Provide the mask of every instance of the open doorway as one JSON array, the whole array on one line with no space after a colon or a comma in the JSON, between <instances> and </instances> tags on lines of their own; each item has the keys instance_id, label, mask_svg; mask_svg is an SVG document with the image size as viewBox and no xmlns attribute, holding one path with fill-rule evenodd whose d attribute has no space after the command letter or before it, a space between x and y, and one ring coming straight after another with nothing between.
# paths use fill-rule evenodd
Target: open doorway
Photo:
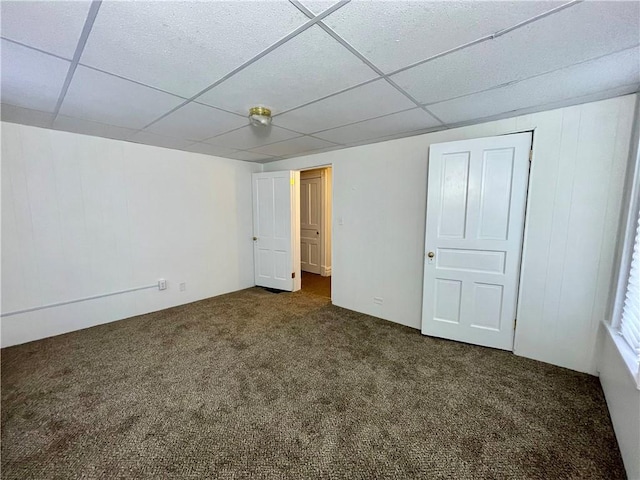
<instances>
[{"instance_id":1,"label":"open doorway","mask_svg":"<svg viewBox=\"0 0 640 480\"><path fill-rule=\"evenodd\" d=\"M330 166L301 171L300 175L300 257L301 287L304 292L325 297L331 299L332 241L332 170Z\"/></svg>"}]
</instances>

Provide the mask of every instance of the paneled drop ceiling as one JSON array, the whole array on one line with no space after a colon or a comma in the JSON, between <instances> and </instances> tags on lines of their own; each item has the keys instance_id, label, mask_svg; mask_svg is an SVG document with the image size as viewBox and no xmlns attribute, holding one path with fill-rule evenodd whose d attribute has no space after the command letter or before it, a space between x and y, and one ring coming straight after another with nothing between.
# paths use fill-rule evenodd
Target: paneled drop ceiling
<instances>
[{"instance_id":1,"label":"paneled drop ceiling","mask_svg":"<svg viewBox=\"0 0 640 480\"><path fill-rule=\"evenodd\" d=\"M2 70L1 74L2 120L248 161L263 162L368 143L635 92L640 88L640 2L470 1L253 1L1 1ZM266 130L249 126L247 111L254 105L269 106L274 114L273 125Z\"/></svg>"}]
</instances>

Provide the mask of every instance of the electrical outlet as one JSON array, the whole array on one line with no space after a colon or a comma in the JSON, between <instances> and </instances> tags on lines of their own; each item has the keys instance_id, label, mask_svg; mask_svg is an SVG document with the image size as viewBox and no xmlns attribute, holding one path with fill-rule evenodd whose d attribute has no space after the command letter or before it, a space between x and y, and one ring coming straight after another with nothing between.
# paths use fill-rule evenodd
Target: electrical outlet
<instances>
[{"instance_id":1,"label":"electrical outlet","mask_svg":"<svg viewBox=\"0 0 640 480\"><path fill-rule=\"evenodd\" d=\"M158 282L158 286L159 290L166 290L167 288L167 283L165 279L159 279Z\"/></svg>"},{"instance_id":2,"label":"electrical outlet","mask_svg":"<svg viewBox=\"0 0 640 480\"><path fill-rule=\"evenodd\" d=\"M383 298L379 297L374 297L373 299L373 303L377 305L382 305L383 303Z\"/></svg>"},{"instance_id":3,"label":"electrical outlet","mask_svg":"<svg viewBox=\"0 0 640 480\"><path fill-rule=\"evenodd\" d=\"M179 285L179 290L182 291L186 291L186 282L181 282Z\"/></svg>"}]
</instances>

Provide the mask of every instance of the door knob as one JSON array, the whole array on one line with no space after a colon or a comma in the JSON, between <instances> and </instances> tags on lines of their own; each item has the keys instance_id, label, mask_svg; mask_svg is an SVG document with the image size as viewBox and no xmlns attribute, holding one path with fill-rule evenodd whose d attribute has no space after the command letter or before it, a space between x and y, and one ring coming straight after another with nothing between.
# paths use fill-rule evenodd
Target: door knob
<instances>
[{"instance_id":1,"label":"door knob","mask_svg":"<svg viewBox=\"0 0 640 480\"><path fill-rule=\"evenodd\" d=\"M319 235L319 231L317 231L316 234Z\"/></svg>"},{"instance_id":2,"label":"door knob","mask_svg":"<svg viewBox=\"0 0 640 480\"><path fill-rule=\"evenodd\" d=\"M429 258L434 258L435 254L435 253L431 251L430 252L429 251L427 255L428 257Z\"/></svg>"},{"instance_id":3,"label":"door knob","mask_svg":"<svg viewBox=\"0 0 640 480\"><path fill-rule=\"evenodd\" d=\"M253 241L257 241L258 239L258 238L254 236L253 239Z\"/></svg>"}]
</instances>

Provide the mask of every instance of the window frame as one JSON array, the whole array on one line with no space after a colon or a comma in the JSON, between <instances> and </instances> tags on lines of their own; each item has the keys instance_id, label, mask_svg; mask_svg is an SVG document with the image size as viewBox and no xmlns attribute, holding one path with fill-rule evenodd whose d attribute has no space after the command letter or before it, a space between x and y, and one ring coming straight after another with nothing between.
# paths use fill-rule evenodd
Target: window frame
<instances>
[{"instance_id":1,"label":"window frame","mask_svg":"<svg viewBox=\"0 0 640 480\"><path fill-rule=\"evenodd\" d=\"M631 146L630 159L627 171L627 183L623 197L621 221L619 231L617 275L614 279L613 302L610 322L605 322L609 333L625 363L637 387L640 391L640 362L637 354L622 335L619 330L630 273L633 251L640 212L640 123L639 106L637 102L634 126L634 134Z\"/></svg>"}]
</instances>

